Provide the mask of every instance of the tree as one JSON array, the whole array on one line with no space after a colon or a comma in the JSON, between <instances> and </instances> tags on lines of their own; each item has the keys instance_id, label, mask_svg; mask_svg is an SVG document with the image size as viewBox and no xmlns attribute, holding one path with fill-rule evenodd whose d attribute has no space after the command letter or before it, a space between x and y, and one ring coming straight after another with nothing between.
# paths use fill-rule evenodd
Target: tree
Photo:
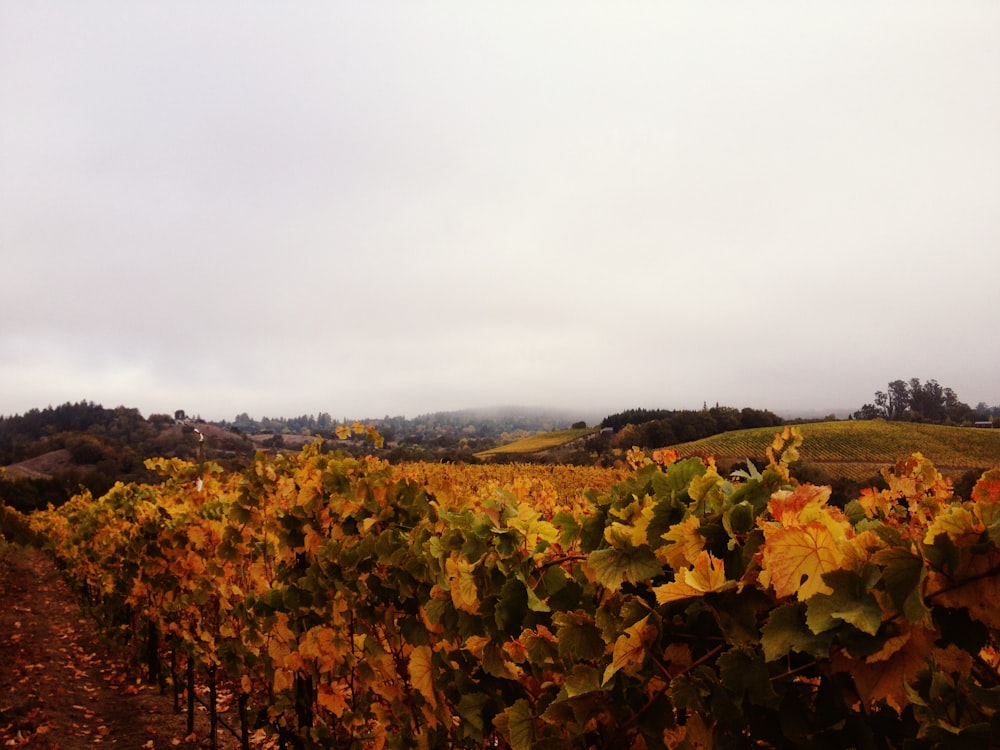
<instances>
[{"instance_id":1,"label":"tree","mask_svg":"<svg viewBox=\"0 0 1000 750\"><path fill-rule=\"evenodd\" d=\"M941 386L934 378L921 383L920 378L911 378L908 382L903 380L895 380L889 383L886 391L876 391L874 395L874 403L865 405L853 416L858 419L871 419L881 417L891 420L909 420L934 423L951 423L960 424L971 420L973 413L972 409L959 400L953 389Z\"/></svg>"}]
</instances>

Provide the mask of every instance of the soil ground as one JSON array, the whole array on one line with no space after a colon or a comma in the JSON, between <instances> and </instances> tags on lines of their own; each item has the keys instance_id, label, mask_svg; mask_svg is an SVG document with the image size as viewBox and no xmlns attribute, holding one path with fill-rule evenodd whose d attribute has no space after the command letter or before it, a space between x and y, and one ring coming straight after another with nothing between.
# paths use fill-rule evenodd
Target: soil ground
<instances>
[{"instance_id":1,"label":"soil ground","mask_svg":"<svg viewBox=\"0 0 1000 750\"><path fill-rule=\"evenodd\" d=\"M207 711L197 711L194 734L187 734L186 714L174 712L172 694L144 684L139 674L114 655L94 633L93 622L81 612L77 602L47 555L35 549L7 547L0 561L0 747L65 750L106 746L127 750L210 747ZM217 739L220 750L240 747L235 738L220 728Z\"/></svg>"}]
</instances>

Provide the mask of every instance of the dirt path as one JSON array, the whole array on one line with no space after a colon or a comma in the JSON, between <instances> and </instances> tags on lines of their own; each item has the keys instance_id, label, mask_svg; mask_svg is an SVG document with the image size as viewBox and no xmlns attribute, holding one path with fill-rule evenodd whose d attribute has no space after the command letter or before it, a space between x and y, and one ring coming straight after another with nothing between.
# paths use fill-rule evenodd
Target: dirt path
<instances>
[{"instance_id":1,"label":"dirt path","mask_svg":"<svg viewBox=\"0 0 1000 750\"><path fill-rule=\"evenodd\" d=\"M172 697L142 683L138 676L113 656L93 634L92 624L82 613L49 557L33 549L11 549L0 561L0 747L73 750L101 745L129 750L208 747L208 718L199 712L194 735L186 736L186 715L174 713ZM239 745L223 731L218 734L219 748L235 748Z\"/></svg>"}]
</instances>

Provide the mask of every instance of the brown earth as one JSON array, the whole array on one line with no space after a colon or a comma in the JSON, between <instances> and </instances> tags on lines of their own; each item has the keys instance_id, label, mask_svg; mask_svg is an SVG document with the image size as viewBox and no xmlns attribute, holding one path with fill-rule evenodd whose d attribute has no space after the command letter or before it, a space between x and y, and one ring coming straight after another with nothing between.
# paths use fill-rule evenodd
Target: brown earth
<instances>
[{"instance_id":1,"label":"brown earth","mask_svg":"<svg viewBox=\"0 0 1000 750\"><path fill-rule=\"evenodd\" d=\"M187 734L186 714L174 712L172 695L162 693L157 687L144 684L138 673L120 660L95 636L92 621L84 615L49 557L39 550L8 547L0 560L0 747L64 750L109 746L126 750L209 747L208 715L206 711L197 711L194 734ZM224 750L240 747L235 738L222 729L217 735L218 747Z\"/></svg>"}]
</instances>

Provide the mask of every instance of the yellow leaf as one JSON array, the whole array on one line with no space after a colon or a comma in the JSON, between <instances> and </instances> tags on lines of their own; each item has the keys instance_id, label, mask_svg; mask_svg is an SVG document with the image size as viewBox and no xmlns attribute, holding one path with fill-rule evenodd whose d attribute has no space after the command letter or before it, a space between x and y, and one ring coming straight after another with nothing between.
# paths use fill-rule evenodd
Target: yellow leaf
<instances>
[{"instance_id":1,"label":"yellow leaf","mask_svg":"<svg viewBox=\"0 0 1000 750\"><path fill-rule=\"evenodd\" d=\"M969 510L963 507L954 506L949 508L947 512L942 513L935 517L933 521L927 529L923 542L926 545L932 545L936 537L945 533L951 540L956 541L967 535L971 537L969 541L970 547L973 542L972 538L978 537L984 529L978 524L977 520Z\"/></svg>"},{"instance_id":2,"label":"yellow leaf","mask_svg":"<svg viewBox=\"0 0 1000 750\"><path fill-rule=\"evenodd\" d=\"M540 541L552 543L559 537L559 531L552 524L542 518L540 514L528 503L518 505L516 517L509 520L509 527L521 532L524 538L524 545L527 550L531 551L535 550Z\"/></svg>"},{"instance_id":3,"label":"yellow leaf","mask_svg":"<svg viewBox=\"0 0 1000 750\"><path fill-rule=\"evenodd\" d=\"M732 583L726 580L723 562L706 551L702 551L696 561L694 566L689 569L685 568L675 571L675 581L653 588L658 603L663 604L683 599L700 596L708 592L720 591Z\"/></svg>"},{"instance_id":4,"label":"yellow leaf","mask_svg":"<svg viewBox=\"0 0 1000 750\"><path fill-rule=\"evenodd\" d=\"M471 614L477 614L479 605L478 593L473 574L474 565L466 559L459 557L456 553L445 561L445 567L449 582L449 588L452 600L456 608Z\"/></svg>"},{"instance_id":5,"label":"yellow leaf","mask_svg":"<svg viewBox=\"0 0 1000 750\"><path fill-rule=\"evenodd\" d=\"M673 543L658 548L656 552L658 558L664 561L675 570L694 564L704 547L704 537L697 531L700 527L700 519L696 516L692 515L685 520L670 527L668 531L662 535L663 539Z\"/></svg>"},{"instance_id":6,"label":"yellow leaf","mask_svg":"<svg viewBox=\"0 0 1000 750\"><path fill-rule=\"evenodd\" d=\"M648 616L637 622L626 630L616 641L614 646L612 662L605 670L603 680L605 684L619 671L624 670L626 674L635 674L642 666L648 649L657 636L657 628L648 622Z\"/></svg>"},{"instance_id":7,"label":"yellow leaf","mask_svg":"<svg viewBox=\"0 0 1000 750\"><path fill-rule=\"evenodd\" d=\"M408 667L412 686L433 706L438 705L434 689L432 656L433 652L429 646L416 646L410 654Z\"/></svg>"},{"instance_id":8,"label":"yellow leaf","mask_svg":"<svg viewBox=\"0 0 1000 750\"><path fill-rule=\"evenodd\" d=\"M865 512L867 518L873 518L877 516L885 517L889 515L896 506L898 498L898 494L889 490L878 490L874 488L866 488L861 490L858 499Z\"/></svg>"},{"instance_id":9,"label":"yellow leaf","mask_svg":"<svg viewBox=\"0 0 1000 750\"><path fill-rule=\"evenodd\" d=\"M764 527L765 543L763 547L763 568L767 571L770 582L779 597L795 595L801 602L818 593L834 593L821 579L822 574L840 568L845 556L830 531L823 523L815 521L798 527L786 528L768 526Z\"/></svg>"}]
</instances>

